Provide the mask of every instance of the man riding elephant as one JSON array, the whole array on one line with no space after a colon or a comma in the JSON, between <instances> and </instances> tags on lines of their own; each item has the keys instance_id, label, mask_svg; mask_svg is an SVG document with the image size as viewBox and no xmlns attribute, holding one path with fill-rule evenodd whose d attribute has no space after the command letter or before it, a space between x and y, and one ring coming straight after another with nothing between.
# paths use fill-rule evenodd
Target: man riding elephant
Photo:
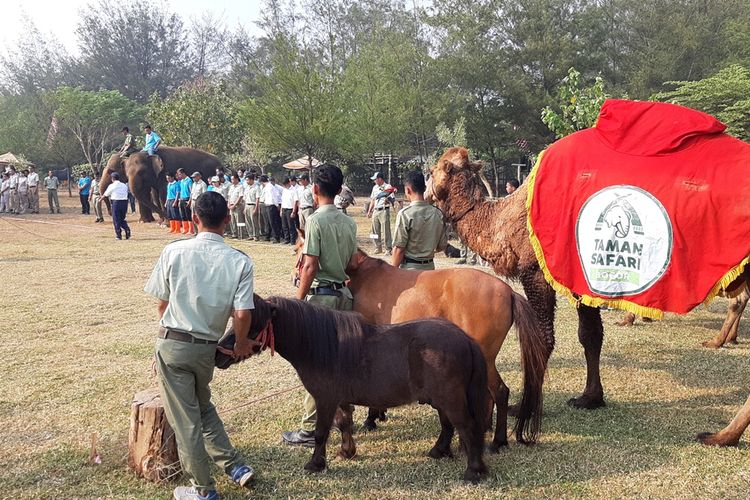
<instances>
[{"instance_id":1,"label":"man riding elephant","mask_svg":"<svg viewBox=\"0 0 750 500\"><path fill-rule=\"evenodd\" d=\"M121 158L119 154L112 155L102 173L100 189L105 189L111 183L110 174L116 172L120 175L120 180L128 183L130 189L138 202L141 222L154 222L154 211L159 215L160 222L164 220L165 216L163 207L166 201L166 173L174 175L179 168L200 172L204 178L209 178L221 164L217 157L201 150L183 147L172 147L161 145L156 152L161 161L152 162L147 152L143 151L136 152L125 158Z\"/></svg>"}]
</instances>

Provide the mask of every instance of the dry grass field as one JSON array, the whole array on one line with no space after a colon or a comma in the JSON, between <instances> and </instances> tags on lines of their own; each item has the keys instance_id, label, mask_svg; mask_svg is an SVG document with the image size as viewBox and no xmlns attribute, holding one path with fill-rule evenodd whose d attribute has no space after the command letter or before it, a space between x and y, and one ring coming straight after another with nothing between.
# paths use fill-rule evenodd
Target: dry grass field
<instances>
[{"instance_id":1,"label":"dry grass field","mask_svg":"<svg viewBox=\"0 0 750 500\"><path fill-rule=\"evenodd\" d=\"M350 461L331 461L329 470L317 476L304 473L302 468L311 451L282 445L280 432L298 427L302 397L301 390L246 404L298 383L293 369L281 358L264 354L214 376L213 395L233 441L259 473L251 496L267 498L491 498L550 497L747 498L750 493L750 450L745 439L738 449L704 448L693 440L697 432L722 428L748 396L750 373L750 344L743 328L740 346L711 352L697 346L720 327L727 302L718 299L710 308L650 325L639 323L631 329L612 326L621 313L604 311L605 337L602 365L608 407L593 412L570 409L565 401L582 389L585 373L583 354L576 337L577 322L574 309L563 301L558 302L557 343L545 386L545 410L541 442L528 448L512 442L500 455L486 455L490 476L476 487L459 481L465 465L464 457L436 462L425 456L438 434L437 415L431 408L417 405L392 410L390 420L373 433L357 433L359 456ZM77 199L63 196L64 215L0 216L0 361L0 480L3 498L169 498L175 484L155 485L137 479L127 470L125 461L130 402L133 394L152 385L150 359L157 326L156 305L141 291L155 260L171 236L154 224L133 224L133 240L115 242L111 223L93 224L93 216L79 216ZM292 295L290 272L294 262L290 247L260 243L231 241L255 260L257 294ZM496 363L517 399L520 379L517 340L510 336ZM220 477L219 489L226 498L242 498L249 495ZM91 435L97 435L102 465L88 465ZM367 246L368 223L355 209L362 244ZM334 456L339 436L332 435L328 456ZM360 408L354 415L360 423L364 414ZM440 257L439 268L453 262Z\"/></svg>"}]
</instances>

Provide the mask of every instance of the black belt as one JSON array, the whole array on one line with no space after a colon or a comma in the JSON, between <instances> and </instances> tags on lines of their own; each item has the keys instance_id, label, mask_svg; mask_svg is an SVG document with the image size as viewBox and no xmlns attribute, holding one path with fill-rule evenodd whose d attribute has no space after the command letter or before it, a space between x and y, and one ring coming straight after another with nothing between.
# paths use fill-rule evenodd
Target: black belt
<instances>
[{"instance_id":1,"label":"black belt","mask_svg":"<svg viewBox=\"0 0 750 500\"><path fill-rule=\"evenodd\" d=\"M310 206L306 206L304 207L299 208L302 210L308 209L312 209L314 207Z\"/></svg>"},{"instance_id":2,"label":"black belt","mask_svg":"<svg viewBox=\"0 0 750 500\"><path fill-rule=\"evenodd\" d=\"M333 283L333 284L312 288L308 292L309 295L324 295L340 297L342 296L342 292L338 291L346 287L346 285L342 283Z\"/></svg>"},{"instance_id":3,"label":"black belt","mask_svg":"<svg viewBox=\"0 0 750 500\"><path fill-rule=\"evenodd\" d=\"M391 207L383 207L381 208L375 208L376 211L388 210Z\"/></svg>"},{"instance_id":4,"label":"black belt","mask_svg":"<svg viewBox=\"0 0 750 500\"><path fill-rule=\"evenodd\" d=\"M404 260L406 263L423 264L428 264L433 263L433 259L414 259L407 256L405 256Z\"/></svg>"},{"instance_id":5,"label":"black belt","mask_svg":"<svg viewBox=\"0 0 750 500\"><path fill-rule=\"evenodd\" d=\"M219 341L214 341L202 339L197 338L192 335L185 332L178 331L164 328L165 327L160 327L158 337L164 339L169 339L178 341L191 343L198 344L217 344Z\"/></svg>"}]
</instances>

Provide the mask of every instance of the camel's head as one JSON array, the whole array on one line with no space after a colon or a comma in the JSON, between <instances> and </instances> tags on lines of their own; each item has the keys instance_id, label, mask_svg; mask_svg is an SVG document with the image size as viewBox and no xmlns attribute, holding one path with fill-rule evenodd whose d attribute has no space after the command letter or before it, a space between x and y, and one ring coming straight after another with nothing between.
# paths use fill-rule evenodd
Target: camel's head
<instances>
[{"instance_id":1,"label":"camel's head","mask_svg":"<svg viewBox=\"0 0 750 500\"><path fill-rule=\"evenodd\" d=\"M431 175L427 186L426 199L429 201L445 201L448 197L450 193L452 184L456 181L464 183L469 179L473 179L475 174L481 171L482 166L481 162L473 162L469 161L468 149L461 147L453 147L446 150L445 152L431 169Z\"/></svg>"}]
</instances>

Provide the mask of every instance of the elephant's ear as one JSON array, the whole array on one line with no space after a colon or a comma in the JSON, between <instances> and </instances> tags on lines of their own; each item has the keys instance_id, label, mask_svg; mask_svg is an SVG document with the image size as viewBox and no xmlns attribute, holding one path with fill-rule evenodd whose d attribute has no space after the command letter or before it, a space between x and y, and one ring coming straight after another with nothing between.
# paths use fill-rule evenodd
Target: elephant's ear
<instances>
[{"instance_id":1,"label":"elephant's ear","mask_svg":"<svg viewBox=\"0 0 750 500\"><path fill-rule=\"evenodd\" d=\"M150 157L153 170L157 179L164 169L164 164L162 158L157 155Z\"/></svg>"}]
</instances>

